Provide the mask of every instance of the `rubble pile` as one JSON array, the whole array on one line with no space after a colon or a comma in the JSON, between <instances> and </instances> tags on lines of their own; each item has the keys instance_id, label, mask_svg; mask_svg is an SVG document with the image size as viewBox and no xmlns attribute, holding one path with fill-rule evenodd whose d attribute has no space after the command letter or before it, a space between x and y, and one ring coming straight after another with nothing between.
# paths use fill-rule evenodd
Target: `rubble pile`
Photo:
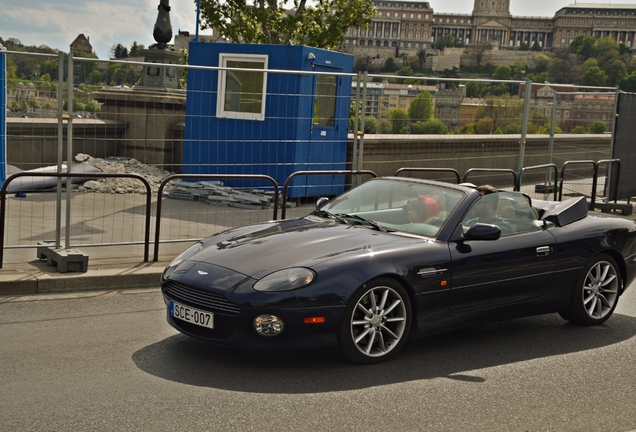
<instances>
[{"instance_id":1,"label":"rubble pile","mask_svg":"<svg viewBox=\"0 0 636 432\"><path fill-rule=\"evenodd\" d=\"M153 192L157 191L163 179L172 173L158 168L154 166L143 164L133 158L119 157L96 158L79 152L75 157L75 161L84 164L93 166L103 173L130 173L137 174L145 178L149 183ZM78 191L85 192L108 193L146 193L146 188L142 182L133 178L99 178L87 181L78 187Z\"/></svg>"},{"instance_id":2,"label":"rubble pile","mask_svg":"<svg viewBox=\"0 0 636 432\"><path fill-rule=\"evenodd\" d=\"M201 181L195 182L175 181L166 194L170 198L183 200L198 201L213 205L220 205L246 209L271 209L274 205L274 192L251 188L232 188L225 186L219 181ZM292 207L296 204L292 202L287 202L287 208Z\"/></svg>"},{"instance_id":3,"label":"rubble pile","mask_svg":"<svg viewBox=\"0 0 636 432\"><path fill-rule=\"evenodd\" d=\"M200 181L196 182L179 180L174 180L168 184L164 190L164 195L169 198L182 200L197 201L212 205L220 205L246 209L269 209L274 207L274 192L265 190L250 188L233 188L225 186L221 181ZM133 158L121 157L96 158L79 152L74 158L77 163L94 167L104 173L132 173L140 175L147 180L153 193L157 191L162 181L172 173L150 165L143 164ZM79 192L94 193L121 194L132 193L146 193L146 189L143 183L133 178L95 178L77 186ZM295 202L287 202L287 208L294 207Z\"/></svg>"}]
</instances>

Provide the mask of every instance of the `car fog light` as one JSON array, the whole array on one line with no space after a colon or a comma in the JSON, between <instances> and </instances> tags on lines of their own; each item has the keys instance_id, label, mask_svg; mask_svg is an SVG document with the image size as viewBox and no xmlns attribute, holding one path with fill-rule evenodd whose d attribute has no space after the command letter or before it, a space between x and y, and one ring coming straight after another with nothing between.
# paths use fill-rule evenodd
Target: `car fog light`
<instances>
[{"instance_id":1,"label":"car fog light","mask_svg":"<svg viewBox=\"0 0 636 432\"><path fill-rule=\"evenodd\" d=\"M284 328L284 324L281 318L274 315L262 315L255 318L254 323L254 327L258 334L264 336L275 336L281 333Z\"/></svg>"}]
</instances>

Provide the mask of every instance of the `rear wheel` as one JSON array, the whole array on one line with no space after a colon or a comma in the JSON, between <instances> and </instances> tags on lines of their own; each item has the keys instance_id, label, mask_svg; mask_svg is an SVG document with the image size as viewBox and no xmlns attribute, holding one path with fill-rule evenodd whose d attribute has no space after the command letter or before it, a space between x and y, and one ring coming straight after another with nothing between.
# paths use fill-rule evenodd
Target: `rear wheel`
<instances>
[{"instance_id":1,"label":"rear wheel","mask_svg":"<svg viewBox=\"0 0 636 432\"><path fill-rule=\"evenodd\" d=\"M603 323L611 316L617 305L622 281L619 268L615 261L609 255L601 254L596 257L587 265L575 287L572 294L569 310L561 315L564 319L582 325L597 325Z\"/></svg>"},{"instance_id":2,"label":"rear wheel","mask_svg":"<svg viewBox=\"0 0 636 432\"><path fill-rule=\"evenodd\" d=\"M406 291L400 284L391 279L385 278L376 280L364 285L352 295L343 315L338 334L338 343L341 354L350 361L363 364L379 363L393 358L404 344L408 336L412 317L410 300Z\"/></svg>"}]
</instances>

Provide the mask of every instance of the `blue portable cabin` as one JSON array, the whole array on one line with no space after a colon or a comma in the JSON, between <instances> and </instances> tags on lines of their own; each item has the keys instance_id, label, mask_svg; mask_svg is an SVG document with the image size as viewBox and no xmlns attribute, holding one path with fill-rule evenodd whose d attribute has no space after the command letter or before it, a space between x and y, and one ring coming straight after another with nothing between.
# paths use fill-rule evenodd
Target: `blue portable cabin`
<instances>
[{"instance_id":1,"label":"blue portable cabin","mask_svg":"<svg viewBox=\"0 0 636 432\"><path fill-rule=\"evenodd\" d=\"M262 174L271 176L282 187L288 176L295 171L316 170L341 170L346 168L347 135L352 76L332 75L336 73L353 73L353 56L346 54L304 46L191 42L189 46L189 65L250 69L323 72L327 74L283 73L230 70L189 69L188 76L185 129L182 172L190 174ZM344 175L301 176L294 179L288 193L288 197L323 196L335 195L344 191ZM250 182L225 180L225 184L235 187L249 186Z\"/></svg>"}]
</instances>

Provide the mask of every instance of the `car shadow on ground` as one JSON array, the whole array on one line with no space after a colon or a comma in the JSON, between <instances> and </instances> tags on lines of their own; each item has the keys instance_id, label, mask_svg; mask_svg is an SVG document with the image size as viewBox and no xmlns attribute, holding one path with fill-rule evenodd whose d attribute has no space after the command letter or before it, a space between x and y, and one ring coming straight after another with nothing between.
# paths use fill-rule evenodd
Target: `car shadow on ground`
<instances>
[{"instance_id":1,"label":"car shadow on ground","mask_svg":"<svg viewBox=\"0 0 636 432\"><path fill-rule=\"evenodd\" d=\"M636 336L636 318L615 313L605 325L593 327L582 327L567 323L555 314L506 321L474 327L441 335L409 341L395 360L375 365L356 365L341 359L335 350L291 352L258 353L232 350L219 347L179 334L143 348L133 354L133 360L140 369L155 376L184 384L245 392L292 394L297 393L315 393L352 390L424 379L446 378L474 383L486 382L477 370L524 361L597 349L624 341Z\"/></svg>"}]
</instances>

